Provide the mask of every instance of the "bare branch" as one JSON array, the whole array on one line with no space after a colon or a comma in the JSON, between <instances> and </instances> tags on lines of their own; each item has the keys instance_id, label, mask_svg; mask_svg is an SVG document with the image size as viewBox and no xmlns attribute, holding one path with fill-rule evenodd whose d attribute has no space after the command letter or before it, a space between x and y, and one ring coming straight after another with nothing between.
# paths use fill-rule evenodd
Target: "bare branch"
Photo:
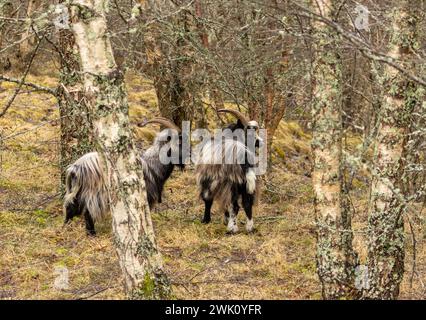
<instances>
[{"instance_id":1,"label":"bare branch","mask_svg":"<svg viewBox=\"0 0 426 320\"><path fill-rule=\"evenodd\" d=\"M38 42L36 47L33 51L30 59L28 63L25 71L24 74L19 82L17 87L14 93L9 99L6 104L3 110L0 114L0 117L3 117L13 103L16 97L24 84L26 78L28 74L31 67L33 61L37 53L41 43L44 38L44 35Z\"/></svg>"},{"instance_id":2,"label":"bare branch","mask_svg":"<svg viewBox=\"0 0 426 320\"><path fill-rule=\"evenodd\" d=\"M39 85L35 83L25 81L21 83L23 84L21 85L35 89L35 91L38 91L48 93L53 95L56 96L56 91L55 89ZM4 81L14 83L20 84L22 79L18 79L9 77L2 75L0 75L0 81Z\"/></svg>"}]
</instances>

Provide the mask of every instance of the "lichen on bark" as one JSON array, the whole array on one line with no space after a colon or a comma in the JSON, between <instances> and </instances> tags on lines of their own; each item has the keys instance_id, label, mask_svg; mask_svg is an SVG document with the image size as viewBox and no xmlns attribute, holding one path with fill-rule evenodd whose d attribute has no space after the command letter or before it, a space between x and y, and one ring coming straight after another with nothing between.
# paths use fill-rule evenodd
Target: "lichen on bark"
<instances>
[{"instance_id":1,"label":"lichen on bark","mask_svg":"<svg viewBox=\"0 0 426 320\"><path fill-rule=\"evenodd\" d=\"M75 45L75 40L73 34L68 30L61 30L59 33L59 46L61 61L61 68L60 79L58 89L58 101L60 116L61 139L60 148L61 191L64 191L65 175L68 166L84 154L93 150L92 129L92 124L84 97L83 88L83 81L80 75L80 67L78 51Z\"/></svg>"},{"instance_id":2,"label":"lichen on bark","mask_svg":"<svg viewBox=\"0 0 426 320\"><path fill-rule=\"evenodd\" d=\"M312 176L314 192L314 206L317 230L317 270L322 286L322 294L325 299L343 299L356 297L357 291L354 287L354 273L357 262L357 256L352 247L353 234L351 227L351 214L347 204L343 190L342 145L342 121L341 117L342 81L341 61L339 50L340 37L332 28L319 22L315 22L314 44L315 54L313 67L314 102L312 108L313 132L312 146L313 158L313 172ZM331 0L318 1L318 9L320 13L328 18L334 17L337 7L336 1Z\"/></svg>"},{"instance_id":3,"label":"lichen on bark","mask_svg":"<svg viewBox=\"0 0 426 320\"><path fill-rule=\"evenodd\" d=\"M363 293L365 299L397 299L404 272L404 259L405 255L404 242L404 225L405 199L402 190L402 183L404 175L404 156L407 139L408 122L413 108L413 96L415 89L415 85L402 76L399 72L389 66L385 66L383 83L385 92L380 117L380 125L376 141L373 173L370 197L368 229L369 234L368 263L370 289ZM391 38L388 55L395 59L402 61L406 69L411 70L410 57L417 46L416 25L416 9L412 2L405 0L400 2L398 6L391 14Z\"/></svg>"},{"instance_id":4,"label":"lichen on bark","mask_svg":"<svg viewBox=\"0 0 426 320\"><path fill-rule=\"evenodd\" d=\"M108 4L108 0L94 0L90 2L79 0L75 0L72 6L72 28L79 51L81 67L84 77L84 93L93 124L93 129L96 149L100 155L105 172L108 189L114 237L114 242L125 281L125 288L129 298L146 299L164 299L171 296L170 284L164 271L161 254L157 249L153 226L147 201L142 165L140 156L134 146L132 132L130 127L127 97L123 76L116 66L108 34L105 14ZM91 14L81 14L87 11ZM149 242L151 246L143 245Z\"/></svg>"}]
</instances>

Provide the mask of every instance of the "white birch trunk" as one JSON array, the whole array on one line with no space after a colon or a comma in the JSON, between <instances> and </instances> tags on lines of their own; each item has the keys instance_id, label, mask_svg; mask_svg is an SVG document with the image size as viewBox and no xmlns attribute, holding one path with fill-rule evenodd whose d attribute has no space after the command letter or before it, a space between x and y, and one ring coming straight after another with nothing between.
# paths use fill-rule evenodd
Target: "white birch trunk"
<instances>
[{"instance_id":1,"label":"white birch trunk","mask_svg":"<svg viewBox=\"0 0 426 320\"><path fill-rule=\"evenodd\" d=\"M72 14L72 28L79 51L82 71L84 76L84 91L93 122L94 134L97 146L97 150L102 156L104 167L106 167L110 198L110 202L113 224L114 240L121 268L124 274L126 290L130 298L152 299L169 298L171 293L168 279L164 273L161 256L157 248L150 212L146 198L146 193L140 156L136 151L134 146L129 122L127 98L122 74L117 68L108 34L105 14L108 8L108 0L74 0L70 6Z\"/></svg>"},{"instance_id":2,"label":"white birch trunk","mask_svg":"<svg viewBox=\"0 0 426 320\"><path fill-rule=\"evenodd\" d=\"M365 293L365 297L371 299L396 299L399 294L399 288L403 277L405 252L404 245L404 223L403 214L405 210L405 203L401 184L403 175L404 157L404 151L407 139L409 115L411 111L410 95L413 85L396 70L386 64L384 71L383 85L385 90L376 145L369 211L369 244L368 253L369 281L370 289ZM405 0L400 2L398 6L392 15L393 23L391 29L392 37L388 53L391 57L403 62L405 68L410 68L408 63L413 45L416 40L415 32L418 13L414 3Z\"/></svg>"},{"instance_id":3,"label":"white birch trunk","mask_svg":"<svg viewBox=\"0 0 426 320\"><path fill-rule=\"evenodd\" d=\"M322 286L322 294L324 299L332 299L351 298L355 296L354 287L354 270L358 259L352 248L351 214L347 208L342 190L342 127L341 112L342 98L342 86L341 61L338 52L340 38L333 29L320 22L314 22L315 32L315 58L313 66L313 80L315 99L312 109L313 131L312 149L313 153L313 171L312 178L314 193L314 206L317 228L317 270ZM314 6L319 13L325 17L330 19L336 11L338 1L330 0L318 0Z\"/></svg>"}]
</instances>

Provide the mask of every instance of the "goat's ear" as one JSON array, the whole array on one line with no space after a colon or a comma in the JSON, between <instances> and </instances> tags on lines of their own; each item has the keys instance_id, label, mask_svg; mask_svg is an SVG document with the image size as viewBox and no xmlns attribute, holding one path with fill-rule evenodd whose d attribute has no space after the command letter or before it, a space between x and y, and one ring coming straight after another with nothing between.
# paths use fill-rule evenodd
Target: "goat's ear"
<instances>
[{"instance_id":1,"label":"goat's ear","mask_svg":"<svg viewBox=\"0 0 426 320\"><path fill-rule=\"evenodd\" d=\"M240 119L238 119L237 122L237 128L244 128L244 126Z\"/></svg>"}]
</instances>

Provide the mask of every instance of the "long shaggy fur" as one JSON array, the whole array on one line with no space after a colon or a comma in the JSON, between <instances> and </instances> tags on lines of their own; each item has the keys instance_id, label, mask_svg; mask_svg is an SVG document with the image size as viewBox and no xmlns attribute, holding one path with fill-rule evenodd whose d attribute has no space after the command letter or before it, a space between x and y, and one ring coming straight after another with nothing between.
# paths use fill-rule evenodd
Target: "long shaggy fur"
<instances>
[{"instance_id":1,"label":"long shaggy fur","mask_svg":"<svg viewBox=\"0 0 426 320\"><path fill-rule=\"evenodd\" d=\"M102 162L97 152L91 152L81 157L67 169L66 176L66 192L64 202L64 211L67 216L67 207L74 206L81 214L83 210L87 210L94 221L100 221L109 211L109 202L105 175ZM149 206L151 208L157 203L161 202L161 196L165 182L170 176L174 168L174 164L162 164L159 159L160 148L168 142L166 138L171 135L168 130L163 130L156 138L153 145L142 155L141 159L146 187Z\"/></svg>"},{"instance_id":2,"label":"long shaggy fur","mask_svg":"<svg viewBox=\"0 0 426 320\"><path fill-rule=\"evenodd\" d=\"M221 143L215 143L213 140L206 143L201 150L196 167L196 175L197 183L200 189L202 199L209 199L217 201L222 209L226 210L232 203L232 198L233 188L240 187L245 187L248 194L254 194L255 190L256 176L250 167L247 163L247 159L251 154L244 144L238 141L226 139Z\"/></svg>"},{"instance_id":3,"label":"long shaggy fur","mask_svg":"<svg viewBox=\"0 0 426 320\"><path fill-rule=\"evenodd\" d=\"M88 209L92 217L96 221L102 219L108 210L108 196L105 181L104 171L102 168L101 160L96 152L92 152L84 155L68 168L66 172L66 192L64 200L64 206L65 208L76 200L80 203L76 204L81 208L84 206Z\"/></svg>"}]
</instances>

